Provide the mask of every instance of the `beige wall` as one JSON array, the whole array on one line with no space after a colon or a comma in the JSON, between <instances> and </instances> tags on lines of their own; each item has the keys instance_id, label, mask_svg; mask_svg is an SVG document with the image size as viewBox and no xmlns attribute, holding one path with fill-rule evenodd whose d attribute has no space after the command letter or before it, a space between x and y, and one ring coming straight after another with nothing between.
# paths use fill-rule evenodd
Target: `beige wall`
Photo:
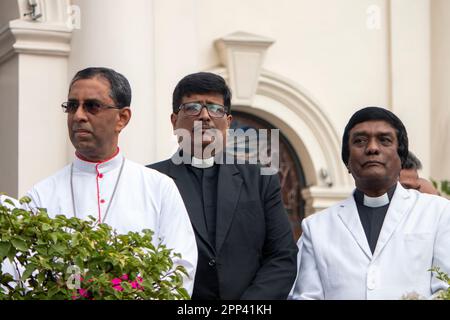
<instances>
[{"instance_id":1,"label":"beige wall","mask_svg":"<svg viewBox=\"0 0 450 320\"><path fill-rule=\"evenodd\" d=\"M20 14L19 15L18 0L2 0L1 8L0 13L0 27L5 25L11 20L19 18Z\"/></svg>"},{"instance_id":2,"label":"beige wall","mask_svg":"<svg viewBox=\"0 0 450 320\"><path fill-rule=\"evenodd\" d=\"M410 150L417 155L424 165L421 175L428 178L430 174L431 155L430 142L430 119L431 115L430 100L430 0L391 0L390 17L391 30L390 35L391 77L391 110L401 118L408 132Z\"/></svg>"},{"instance_id":3,"label":"beige wall","mask_svg":"<svg viewBox=\"0 0 450 320\"><path fill-rule=\"evenodd\" d=\"M62 80L67 76L67 57L61 57L21 54L19 58L19 101L18 105L19 113L18 131L19 135L18 186L19 194L23 195L32 185L61 168L67 163L67 148L68 142L65 116L60 105L65 99L64 93L66 86Z\"/></svg>"},{"instance_id":4,"label":"beige wall","mask_svg":"<svg viewBox=\"0 0 450 320\"><path fill-rule=\"evenodd\" d=\"M410 147L425 164L421 175L430 177L432 157L430 139L431 130L430 81L430 0L386 0L372 1L358 0L278 1L276 6L271 0L223 1L216 0L162 1L155 1L155 38L158 97L158 104L168 109L158 109L161 121L157 126L160 137L157 148L158 158L168 157L174 146L166 143L170 138L171 127L168 121L170 94L177 80L187 73L199 70L208 70L219 64L219 57L211 42L235 31L244 31L272 38L276 41L268 50L263 68L288 79L317 101L340 136L351 114L363 106L376 105L388 108L396 113L404 122L410 136ZM370 17L368 10L374 7L379 9L380 19L379 28L369 28L367 24Z\"/></svg>"},{"instance_id":5,"label":"beige wall","mask_svg":"<svg viewBox=\"0 0 450 320\"><path fill-rule=\"evenodd\" d=\"M431 43L432 53L431 66L432 70L431 85L431 108L432 112L431 141L430 140L432 159L432 165L431 176L440 180L445 179L450 180L450 1L442 0L433 0L431 3Z\"/></svg>"},{"instance_id":6,"label":"beige wall","mask_svg":"<svg viewBox=\"0 0 450 320\"><path fill-rule=\"evenodd\" d=\"M74 29L72 36L72 49L69 59L68 81L77 71L90 66L103 66L110 67L124 74L130 82L132 89L132 119L121 135L119 145L129 158L144 164L156 161L155 153L156 123L155 110L160 107L155 102L156 91L154 81L154 52L158 49L153 46L153 2L146 0L123 1L119 0L74 0L72 4L80 6L81 12L81 29ZM72 157L72 148L68 157Z\"/></svg>"},{"instance_id":7,"label":"beige wall","mask_svg":"<svg viewBox=\"0 0 450 320\"><path fill-rule=\"evenodd\" d=\"M156 41L156 54L158 98L159 105L169 108L170 95L177 80L187 73L211 68L219 64L219 58L213 45L213 41L236 31L246 31L275 39L275 43L269 48L263 68L283 76L294 82L319 102L338 131L342 130L349 117L358 107L368 105L387 105L388 101L387 85L388 73L385 7L386 0L345 0L341 1L317 0L276 1L276 6L272 0L230 0L226 1L214 0L182 0L168 1L160 0L155 2L157 16L155 25ZM368 7L373 4L378 5L382 16L379 30L369 30L366 25ZM162 139L158 146L160 158L169 153ZM168 123L159 127L166 140L170 127ZM170 110L166 109L166 119Z\"/></svg>"},{"instance_id":8,"label":"beige wall","mask_svg":"<svg viewBox=\"0 0 450 320\"><path fill-rule=\"evenodd\" d=\"M0 65L0 148L1 152L0 159L0 192L4 192L12 196L17 196L18 192L18 154L19 140L18 135L19 131L17 126L18 120L18 62L18 58L16 57Z\"/></svg>"}]
</instances>

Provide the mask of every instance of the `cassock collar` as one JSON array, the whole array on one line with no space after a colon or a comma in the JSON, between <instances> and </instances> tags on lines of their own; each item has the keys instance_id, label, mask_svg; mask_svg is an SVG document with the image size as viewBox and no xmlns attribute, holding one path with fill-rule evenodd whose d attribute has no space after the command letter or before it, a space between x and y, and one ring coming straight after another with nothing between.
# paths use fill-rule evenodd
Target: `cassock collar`
<instances>
[{"instance_id":1,"label":"cassock collar","mask_svg":"<svg viewBox=\"0 0 450 320\"><path fill-rule=\"evenodd\" d=\"M84 172L93 173L105 173L120 167L123 160L123 156L118 147L117 152L109 159L104 160L99 162L93 162L86 160L81 159L79 155L75 152L75 158L73 162L74 168Z\"/></svg>"},{"instance_id":2,"label":"cassock collar","mask_svg":"<svg viewBox=\"0 0 450 320\"><path fill-rule=\"evenodd\" d=\"M389 204L391 200L397 185L396 184L384 194L378 197L371 197L366 195L361 191L357 189L355 190L354 195L355 201L359 204L361 204L367 207L375 208L384 206Z\"/></svg>"},{"instance_id":3,"label":"cassock collar","mask_svg":"<svg viewBox=\"0 0 450 320\"><path fill-rule=\"evenodd\" d=\"M212 167L214 164L214 157L207 158L205 159L201 159L194 157L192 157L191 166L202 169Z\"/></svg>"}]
</instances>

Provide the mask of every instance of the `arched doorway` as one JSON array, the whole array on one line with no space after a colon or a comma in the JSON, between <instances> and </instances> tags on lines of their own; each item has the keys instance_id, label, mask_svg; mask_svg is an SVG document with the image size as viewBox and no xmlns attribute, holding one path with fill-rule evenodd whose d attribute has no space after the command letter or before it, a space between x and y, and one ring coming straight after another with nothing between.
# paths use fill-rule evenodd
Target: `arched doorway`
<instances>
[{"instance_id":1,"label":"arched doorway","mask_svg":"<svg viewBox=\"0 0 450 320\"><path fill-rule=\"evenodd\" d=\"M304 217L305 213L305 203L300 191L306 186L306 182L301 163L287 138L286 138L280 130L279 139L279 170L278 174L280 179L283 203L287 212L293 233L296 240L301 236L301 221ZM233 120L231 125L231 129L241 129L245 131L249 129L276 129L273 125L266 121L256 116L243 112L233 112Z\"/></svg>"}]
</instances>

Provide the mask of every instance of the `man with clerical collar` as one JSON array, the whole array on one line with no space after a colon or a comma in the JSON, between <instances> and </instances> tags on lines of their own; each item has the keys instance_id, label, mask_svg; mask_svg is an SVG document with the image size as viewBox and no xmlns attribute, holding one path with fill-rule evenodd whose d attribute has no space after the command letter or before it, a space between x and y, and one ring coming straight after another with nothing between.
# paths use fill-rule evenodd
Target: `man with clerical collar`
<instances>
[{"instance_id":1,"label":"man with clerical collar","mask_svg":"<svg viewBox=\"0 0 450 320\"><path fill-rule=\"evenodd\" d=\"M170 178L156 171L126 159L118 147L118 138L120 133L127 125L131 117L131 88L127 79L121 74L111 69L92 67L78 72L71 81L67 101L62 104L63 111L67 114L67 122L70 139L76 150L73 162L58 172L35 185L27 194L32 199L30 207L46 208L51 217L59 214L86 219L88 215L96 217L99 223L106 223L122 234L131 231L138 232L144 229L154 230L153 241L155 245L160 241L177 253L181 254L181 258L174 258L174 264L184 266L187 272L183 285L191 295L197 262L197 250L195 236L185 206L176 186Z\"/></svg>"},{"instance_id":2,"label":"man with clerical collar","mask_svg":"<svg viewBox=\"0 0 450 320\"><path fill-rule=\"evenodd\" d=\"M404 189L399 182L399 174L408 154L408 139L406 130L400 119L388 110L376 107L367 107L356 112L350 119L344 131L342 142L342 159L354 179L356 187L355 192L347 199L321 212L311 215L302 221L302 246L299 273L296 286L300 299L400 299L405 295L413 292L423 297L429 297L446 288L446 284L435 277L429 269L435 266L448 273L450 269L450 201L434 195L424 194L412 189Z\"/></svg>"},{"instance_id":3,"label":"man with clerical collar","mask_svg":"<svg viewBox=\"0 0 450 320\"><path fill-rule=\"evenodd\" d=\"M286 299L295 279L297 250L281 197L278 175L261 175L260 165L224 163L226 139L232 118L231 113L231 93L223 78L213 73L199 72L185 77L178 83L173 93L171 121L175 132L179 138L180 150L172 158L149 166L171 176L177 185L187 208L196 236L199 255L197 270L192 298L213 300L222 299Z\"/></svg>"}]
</instances>

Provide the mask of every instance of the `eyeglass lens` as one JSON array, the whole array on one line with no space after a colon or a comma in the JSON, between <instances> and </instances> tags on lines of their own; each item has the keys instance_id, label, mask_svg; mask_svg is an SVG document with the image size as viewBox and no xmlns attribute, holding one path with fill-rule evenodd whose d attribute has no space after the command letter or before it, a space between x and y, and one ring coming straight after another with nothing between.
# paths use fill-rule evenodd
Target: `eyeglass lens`
<instances>
[{"instance_id":1,"label":"eyeglass lens","mask_svg":"<svg viewBox=\"0 0 450 320\"><path fill-rule=\"evenodd\" d=\"M84 101L83 106L84 110L92 114L95 114L99 112L99 111L102 107L100 103L98 101L94 100L88 100ZM64 104L63 105L64 108L66 113L75 113L77 110L80 104L78 101L72 100L74 101L69 101Z\"/></svg>"},{"instance_id":2,"label":"eyeglass lens","mask_svg":"<svg viewBox=\"0 0 450 320\"><path fill-rule=\"evenodd\" d=\"M208 104L203 104L195 102L191 102L193 103L186 103L182 105L184 112L188 115L196 116L196 115L200 114L201 111L204 106L207 110L210 116L215 117L223 117L225 113L225 110L223 106L216 104L206 103Z\"/></svg>"}]
</instances>

